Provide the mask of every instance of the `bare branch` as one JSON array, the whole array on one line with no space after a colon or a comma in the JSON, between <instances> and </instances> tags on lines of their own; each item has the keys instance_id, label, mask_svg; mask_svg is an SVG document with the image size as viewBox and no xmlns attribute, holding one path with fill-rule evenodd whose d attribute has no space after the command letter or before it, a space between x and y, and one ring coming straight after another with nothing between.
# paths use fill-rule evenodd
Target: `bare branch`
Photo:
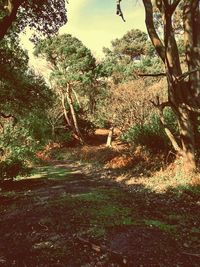
<instances>
[{"instance_id":1,"label":"bare branch","mask_svg":"<svg viewBox=\"0 0 200 267\"><path fill-rule=\"evenodd\" d=\"M189 76L189 75L194 73L200 71L200 68L198 68L184 73L181 75L177 77L174 78L178 81L176 82L180 82ZM150 74L146 73L148 74L142 73L138 73L136 74L140 77L154 77L167 76L167 74L165 73L160 73Z\"/></svg>"},{"instance_id":2,"label":"bare branch","mask_svg":"<svg viewBox=\"0 0 200 267\"><path fill-rule=\"evenodd\" d=\"M177 79L179 82L183 80L189 76L189 75L194 73L200 71L200 68L198 68L184 73L182 75L177 78Z\"/></svg>"},{"instance_id":3,"label":"bare branch","mask_svg":"<svg viewBox=\"0 0 200 267\"><path fill-rule=\"evenodd\" d=\"M166 73L160 73L152 74L148 74L138 73L140 74L136 74L140 77L155 77L166 76Z\"/></svg>"},{"instance_id":4,"label":"bare branch","mask_svg":"<svg viewBox=\"0 0 200 267\"><path fill-rule=\"evenodd\" d=\"M151 1L152 0L143 0L144 8L145 6L146 20L145 18L147 30L151 40L158 54L164 63L165 61L165 48L155 29L155 27L153 19L153 7Z\"/></svg>"},{"instance_id":5,"label":"bare branch","mask_svg":"<svg viewBox=\"0 0 200 267\"><path fill-rule=\"evenodd\" d=\"M164 128L166 134L170 140L174 149L176 150L174 151L181 152L181 149L177 142L175 137L171 131L168 127L165 121L164 114L163 116L163 111L165 107L170 107L171 105L169 101L161 103L160 102L159 96L157 96L156 99L156 101L150 101L157 109L158 107L159 112L160 120Z\"/></svg>"},{"instance_id":6,"label":"bare branch","mask_svg":"<svg viewBox=\"0 0 200 267\"><path fill-rule=\"evenodd\" d=\"M121 8L121 3L120 5L121 0L117 0L116 2L117 6L116 14L120 16L125 23L125 21L124 16L122 11Z\"/></svg>"}]
</instances>

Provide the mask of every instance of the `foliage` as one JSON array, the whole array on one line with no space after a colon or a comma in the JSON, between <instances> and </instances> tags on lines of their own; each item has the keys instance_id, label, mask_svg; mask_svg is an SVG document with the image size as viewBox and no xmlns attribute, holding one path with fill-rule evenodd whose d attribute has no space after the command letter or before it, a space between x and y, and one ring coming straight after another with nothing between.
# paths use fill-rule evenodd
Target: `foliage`
<instances>
[{"instance_id":1,"label":"foliage","mask_svg":"<svg viewBox=\"0 0 200 267\"><path fill-rule=\"evenodd\" d=\"M3 161L1 161L0 164L0 180L3 179L12 179L18 176L19 175L25 175L29 173L29 169L26 166L25 162L19 159L15 158L10 158Z\"/></svg>"},{"instance_id":2,"label":"foliage","mask_svg":"<svg viewBox=\"0 0 200 267\"><path fill-rule=\"evenodd\" d=\"M54 90L56 93L62 104L63 112L69 128L70 125L72 131L81 139L82 139L81 135L87 135L93 129L92 123L89 122L85 113L94 112L96 104L96 99L99 93L99 88L103 83L97 79L104 74L104 70L101 64L97 65L94 57L89 49L83 45L81 41L74 37L68 34L53 37L42 41L35 47L35 56L43 55L52 66L51 79ZM70 118L66 118L66 112L68 117Z\"/></svg>"},{"instance_id":3,"label":"foliage","mask_svg":"<svg viewBox=\"0 0 200 267\"><path fill-rule=\"evenodd\" d=\"M150 41L149 43L147 34L137 29L131 29L133 30L127 32L122 38L113 40L111 43L112 43L112 50L106 49L104 49L104 51L107 55L111 55L112 54L116 55L119 59L132 60L135 58L141 57L143 55L147 55L150 50Z\"/></svg>"},{"instance_id":4,"label":"foliage","mask_svg":"<svg viewBox=\"0 0 200 267\"><path fill-rule=\"evenodd\" d=\"M53 95L43 78L35 74L28 66L28 58L27 53L22 50L17 39L15 41L11 38L8 38L1 41L0 52L0 69L1 73L0 82L0 96L1 100L0 107L0 141L2 168L3 176L8 175L13 177L24 170L24 164L34 159L34 154L38 147L44 145L51 136L51 129L47 121L46 109L50 107L53 99Z\"/></svg>"},{"instance_id":5,"label":"foliage","mask_svg":"<svg viewBox=\"0 0 200 267\"><path fill-rule=\"evenodd\" d=\"M51 63L53 67L52 74L52 79L57 81L55 82L64 88L68 82L78 81L83 83L87 83L87 81L91 79L92 71L95 66L95 60L91 53L89 49L84 46L81 41L74 37L69 34L62 35L56 36L53 38L49 38L42 41L36 46L35 51L36 56L40 55L44 55L47 60Z\"/></svg>"},{"instance_id":6,"label":"foliage","mask_svg":"<svg viewBox=\"0 0 200 267\"><path fill-rule=\"evenodd\" d=\"M122 140L134 144L135 146L139 145L144 146L152 151L153 151L157 152L161 150L165 150L171 148L171 145L164 131L164 129L160 121L159 115L153 114L148 122L143 124L144 125L136 124L133 126L122 136ZM166 120L167 124L174 134L178 134L178 128L176 122L175 117L171 110L166 110L164 115Z\"/></svg>"},{"instance_id":7,"label":"foliage","mask_svg":"<svg viewBox=\"0 0 200 267\"><path fill-rule=\"evenodd\" d=\"M0 79L0 96L1 100L0 107L0 112L11 115L17 118L26 114L31 110L36 109L44 108L50 104L51 100L52 93L46 85L43 78L35 74L28 66L28 57L26 53L21 49L17 40L14 41L9 39L1 41L0 46L0 70L1 74Z\"/></svg>"},{"instance_id":8,"label":"foliage","mask_svg":"<svg viewBox=\"0 0 200 267\"><path fill-rule=\"evenodd\" d=\"M17 34L23 30L24 28L28 26L33 29L44 35L55 34L62 25L66 23L67 19L66 14L65 1L39 0L20 1L16 0L10 1L4 0L0 0L0 39L2 39L8 31L9 27L13 25L12 29L15 34Z\"/></svg>"},{"instance_id":9,"label":"foliage","mask_svg":"<svg viewBox=\"0 0 200 267\"><path fill-rule=\"evenodd\" d=\"M107 88L107 94L103 100L98 107L98 114L97 112L98 119L97 121L101 122L105 121L112 123L116 127L122 130L126 130L135 124L142 125L149 120L149 118L154 109L150 101L160 90L160 83L156 88L152 88L148 86L145 81L141 80L136 80L116 85L114 84L110 84L110 87Z\"/></svg>"},{"instance_id":10,"label":"foliage","mask_svg":"<svg viewBox=\"0 0 200 267\"><path fill-rule=\"evenodd\" d=\"M115 84L119 84L125 82L137 79L138 77L138 73L143 73L147 71L154 73L158 72L162 69L161 66L161 62L156 56L153 47L147 37L147 34L139 30L132 29L132 30L126 33L122 38L118 39L112 41L112 45L111 49L104 48L104 52L106 57L103 63L108 76L111 76L112 80Z\"/></svg>"}]
</instances>

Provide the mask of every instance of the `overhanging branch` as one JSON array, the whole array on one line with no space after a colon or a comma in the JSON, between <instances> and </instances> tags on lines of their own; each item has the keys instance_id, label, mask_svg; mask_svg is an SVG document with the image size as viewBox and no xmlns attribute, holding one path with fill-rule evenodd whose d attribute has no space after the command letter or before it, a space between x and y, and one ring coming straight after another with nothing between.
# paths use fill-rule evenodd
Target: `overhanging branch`
<instances>
[{"instance_id":1,"label":"overhanging branch","mask_svg":"<svg viewBox=\"0 0 200 267\"><path fill-rule=\"evenodd\" d=\"M148 33L153 45L155 48L158 54L164 63L165 61L165 48L155 29L155 27L153 17L153 8L151 0L143 0L143 4L145 8L145 12L146 16L145 20Z\"/></svg>"},{"instance_id":2,"label":"overhanging branch","mask_svg":"<svg viewBox=\"0 0 200 267\"><path fill-rule=\"evenodd\" d=\"M121 17L124 22L125 22L124 16L122 11L121 8L121 0L116 0L117 10L116 9L116 14Z\"/></svg>"},{"instance_id":3,"label":"overhanging branch","mask_svg":"<svg viewBox=\"0 0 200 267\"><path fill-rule=\"evenodd\" d=\"M180 82L189 76L189 75L194 73L200 71L200 66L199 68L186 72L181 75L177 77L174 78L176 78L177 82ZM154 74L155 73L150 74L152 73L148 74L150 73L145 74L147 73L138 73L137 75L140 77L154 77L167 76L167 74L165 73L156 73Z\"/></svg>"}]
</instances>

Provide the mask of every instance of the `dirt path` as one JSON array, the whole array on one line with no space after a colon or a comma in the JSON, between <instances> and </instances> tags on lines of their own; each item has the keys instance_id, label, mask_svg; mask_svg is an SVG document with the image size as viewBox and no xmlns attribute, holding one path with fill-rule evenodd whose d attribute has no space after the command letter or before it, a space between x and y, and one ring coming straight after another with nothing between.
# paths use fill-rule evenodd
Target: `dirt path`
<instances>
[{"instance_id":1,"label":"dirt path","mask_svg":"<svg viewBox=\"0 0 200 267\"><path fill-rule=\"evenodd\" d=\"M200 266L200 256L198 252L200 248L199 237L200 233L199 226L199 214L197 200L194 195L186 196L176 196L172 194L158 195L136 186L134 192L130 193L107 178L112 175L106 171L100 169L96 170L90 168L89 164L69 161L53 161L47 166L38 168L31 178L13 182L5 182L0 185L0 266L37 267L109 266L141 266L145 267L158 266Z\"/></svg>"}]
</instances>

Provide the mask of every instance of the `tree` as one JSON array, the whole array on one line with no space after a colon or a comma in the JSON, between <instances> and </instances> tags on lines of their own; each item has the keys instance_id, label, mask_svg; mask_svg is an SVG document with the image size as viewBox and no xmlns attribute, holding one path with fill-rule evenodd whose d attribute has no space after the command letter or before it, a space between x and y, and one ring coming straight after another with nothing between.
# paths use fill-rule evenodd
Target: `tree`
<instances>
[{"instance_id":1,"label":"tree","mask_svg":"<svg viewBox=\"0 0 200 267\"><path fill-rule=\"evenodd\" d=\"M17 40L13 43L12 41L4 39L4 40L0 42L0 74L1 72L0 81L0 97L1 101L0 106L0 114L2 118L11 117L19 117L30 112L31 109L41 108L42 104L44 109L48 105L52 95L49 89L46 85L44 81L40 76L36 76L33 71L29 69L28 64L28 57L26 53L21 49Z\"/></svg>"},{"instance_id":2,"label":"tree","mask_svg":"<svg viewBox=\"0 0 200 267\"><path fill-rule=\"evenodd\" d=\"M143 0L143 4L145 9L147 30L152 43L158 55L161 59L165 67L165 73L161 74L166 76L168 83L168 102L160 103L159 99L153 103L160 111L161 120L167 130L166 125L163 119L163 111L165 107L170 106L176 115L179 127L180 137L179 143L169 131L166 131L175 149L183 158L183 163L186 171L192 171L196 169L195 152L195 133L197 125L194 119L200 111L199 107L200 103L200 21L200 7L199 0L175 0L171 1L167 0L160 0L153 1L149 0ZM177 37L174 29L176 26L174 20L175 13L179 7L182 9L182 15L179 22L182 23L184 31L184 35L185 57L187 65L187 71L183 72L180 61L180 57L177 44ZM153 2L154 2L161 15L160 17L164 26L164 40L160 37L156 30L154 16L155 12L153 6Z\"/></svg>"},{"instance_id":3,"label":"tree","mask_svg":"<svg viewBox=\"0 0 200 267\"><path fill-rule=\"evenodd\" d=\"M48 125L46 111L51 106L52 100L52 93L42 77L36 75L28 66L28 54L21 49L17 40L14 41L5 37L0 43L0 100L0 148L1 152L0 161L4 161L3 165L8 163L12 172L13 164L20 163L20 166L28 157L33 156L39 145L43 144L49 136L48 132L50 128ZM11 166L9 165L11 160Z\"/></svg>"},{"instance_id":4,"label":"tree","mask_svg":"<svg viewBox=\"0 0 200 267\"><path fill-rule=\"evenodd\" d=\"M51 79L52 79L54 86L59 94L65 118L67 122L73 129L80 142L83 143L83 139L78 123L76 113L74 106L75 103L74 98L78 103L76 95L75 88L81 84L81 88L88 84L92 82L94 77L94 71L96 67L95 59L92 55L89 49L84 46L81 41L74 37L68 34L57 36L42 41L37 45L35 51L35 55L44 55L49 62L51 63L52 67ZM69 118L66 103L68 104L72 120L72 124Z\"/></svg>"},{"instance_id":5,"label":"tree","mask_svg":"<svg viewBox=\"0 0 200 267\"><path fill-rule=\"evenodd\" d=\"M59 27L66 23L67 18L66 17L65 0L58 1L50 0L32 0L28 1L22 0L0 0L0 41L7 34L9 29L15 21L14 27L15 25L15 32L19 32L27 26L33 28L46 35L52 34L58 31Z\"/></svg>"},{"instance_id":6,"label":"tree","mask_svg":"<svg viewBox=\"0 0 200 267\"><path fill-rule=\"evenodd\" d=\"M143 71L152 67L153 73L160 71L161 67L160 60L156 56L154 49L151 43L148 39L148 35L145 33L137 29L133 29L127 32L122 38L115 39L110 43L112 44L111 49L107 48L103 49L105 56L104 64L106 67L108 72L112 79L115 84L121 84L119 83L130 81L138 78L138 73L145 72Z\"/></svg>"},{"instance_id":7,"label":"tree","mask_svg":"<svg viewBox=\"0 0 200 267\"><path fill-rule=\"evenodd\" d=\"M130 59L128 60L134 60L132 59L137 58L147 54L149 49L150 43L148 40L148 35L145 33L137 29L131 29L133 30L127 32L122 38L118 39L116 39L111 42L113 50L113 53L119 57L125 57L125 56Z\"/></svg>"}]
</instances>

